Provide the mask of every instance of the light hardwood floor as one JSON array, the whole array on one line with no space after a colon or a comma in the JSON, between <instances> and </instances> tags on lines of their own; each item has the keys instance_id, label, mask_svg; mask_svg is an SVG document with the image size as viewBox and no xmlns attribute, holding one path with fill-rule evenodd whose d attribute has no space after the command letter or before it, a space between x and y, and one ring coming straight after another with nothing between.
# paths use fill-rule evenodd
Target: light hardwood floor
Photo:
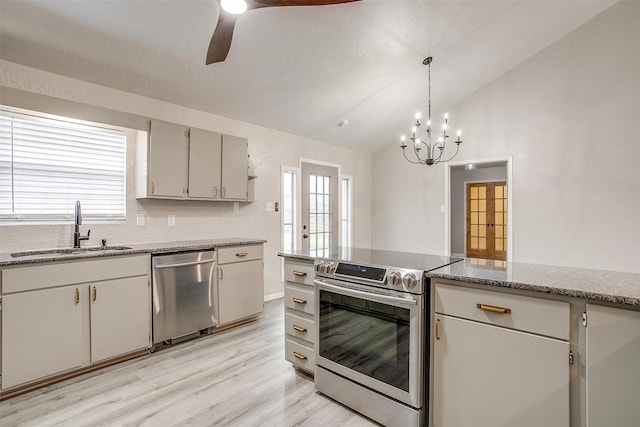
<instances>
[{"instance_id":1,"label":"light hardwood floor","mask_svg":"<svg viewBox=\"0 0 640 427\"><path fill-rule=\"evenodd\" d=\"M316 392L311 378L294 370L284 359L284 325L282 300L266 303L264 312L256 322L185 343L139 358L84 375L0 402L0 426L5 427L19 425L30 426L123 425L174 426L372 426L376 424L332 400Z\"/></svg>"}]
</instances>

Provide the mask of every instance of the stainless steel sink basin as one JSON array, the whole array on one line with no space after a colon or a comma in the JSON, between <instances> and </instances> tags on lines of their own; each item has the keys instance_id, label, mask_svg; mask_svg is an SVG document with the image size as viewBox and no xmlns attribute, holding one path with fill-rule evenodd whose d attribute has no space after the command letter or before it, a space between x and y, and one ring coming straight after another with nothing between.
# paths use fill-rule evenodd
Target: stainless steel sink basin
<instances>
[{"instance_id":1,"label":"stainless steel sink basin","mask_svg":"<svg viewBox=\"0 0 640 427\"><path fill-rule=\"evenodd\" d=\"M96 246L98 247L76 248L66 248L52 249L29 251L11 253L12 258L13 257L42 256L47 255L51 256L60 255L64 255L82 253L100 251L120 251L133 249L131 247L123 246Z\"/></svg>"}]
</instances>

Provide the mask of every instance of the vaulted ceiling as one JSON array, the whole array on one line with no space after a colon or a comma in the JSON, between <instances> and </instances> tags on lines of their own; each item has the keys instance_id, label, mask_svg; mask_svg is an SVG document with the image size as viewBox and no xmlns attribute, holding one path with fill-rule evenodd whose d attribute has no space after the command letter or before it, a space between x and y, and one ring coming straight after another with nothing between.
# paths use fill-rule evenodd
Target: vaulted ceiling
<instances>
[{"instance_id":1,"label":"vaulted ceiling","mask_svg":"<svg viewBox=\"0 0 640 427\"><path fill-rule=\"evenodd\" d=\"M421 61L432 55L432 101L436 111L452 105L568 33L608 7L616 1L527 0L497 1L366 0L348 4L328 6L266 8L249 11L238 18L229 56L225 62L205 66L205 54L220 11L216 0L0 0L0 57L5 60L271 128L371 153L396 140L408 131L416 111L426 111L427 96L426 68ZM337 126L342 120L349 120L348 126Z\"/></svg>"}]
</instances>

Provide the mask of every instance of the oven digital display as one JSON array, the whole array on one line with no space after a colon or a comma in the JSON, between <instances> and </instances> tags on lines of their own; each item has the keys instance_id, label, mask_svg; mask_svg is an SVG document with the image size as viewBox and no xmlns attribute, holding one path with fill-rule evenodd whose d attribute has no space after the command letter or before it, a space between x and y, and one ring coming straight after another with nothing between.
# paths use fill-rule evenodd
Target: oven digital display
<instances>
[{"instance_id":1,"label":"oven digital display","mask_svg":"<svg viewBox=\"0 0 640 427\"><path fill-rule=\"evenodd\" d=\"M386 268L375 267L351 264L343 263L339 263L337 268L335 272L337 274L361 278L375 281L382 282L384 279L386 271Z\"/></svg>"}]
</instances>

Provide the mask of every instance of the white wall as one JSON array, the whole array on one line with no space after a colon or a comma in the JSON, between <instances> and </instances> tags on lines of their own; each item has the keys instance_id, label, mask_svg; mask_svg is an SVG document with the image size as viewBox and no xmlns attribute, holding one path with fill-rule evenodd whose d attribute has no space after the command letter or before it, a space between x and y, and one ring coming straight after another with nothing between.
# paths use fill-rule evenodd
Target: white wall
<instances>
[{"instance_id":1,"label":"white wall","mask_svg":"<svg viewBox=\"0 0 640 427\"><path fill-rule=\"evenodd\" d=\"M280 259L277 255L281 248L280 213L265 212L265 202L281 201L281 165L298 167L300 157L334 163L342 166L342 173L353 176L354 213L353 246L369 247L370 243L370 185L371 155L288 134L168 103L96 85L8 62L2 61L0 65L0 89L4 88L6 93L13 92L11 98L15 98L15 89L26 92L24 98L31 98L33 93L84 104L88 110L93 106L138 116L153 118L249 138L249 153L256 167L255 203L241 203L239 212L235 213L231 202L188 202L149 200L137 201L134 195L134 175L135 146L127 146L127 219L125 224L111 225L83 225L83 230L91 228L91 243L97 244L105 237L109 244L125 244L129 242L150 242L230 237L241 237L265 239L265 295L276 294L283 291L280 279ZM72 245L72 224L62 225L0 226L0 252L48 247ZM139 212L146 214L146 226L136 227L136 216ZM167 214L176 215L176 227L167 227ZM62 102L44 103L54 105Z\"/></svg>"},{"instance_id":2,"label":"white wall","mask_svg":"<svg viewBox=\"0 0 640 427\"><path fill-rule=\"evenodd\" d=\"M450 109L453 126L464 128L465 141L456 160L493 158L513 156L514 261L640 272L638 244L640 237L640 144L638 136L640 106L640 1L621 1ZM402 157L397 144L391 144L373 156L373 247L440 253L444 250L443 215L439 206L444 203L443 165L426 167L408 165Z\"/></svg>"}]
</instances>

